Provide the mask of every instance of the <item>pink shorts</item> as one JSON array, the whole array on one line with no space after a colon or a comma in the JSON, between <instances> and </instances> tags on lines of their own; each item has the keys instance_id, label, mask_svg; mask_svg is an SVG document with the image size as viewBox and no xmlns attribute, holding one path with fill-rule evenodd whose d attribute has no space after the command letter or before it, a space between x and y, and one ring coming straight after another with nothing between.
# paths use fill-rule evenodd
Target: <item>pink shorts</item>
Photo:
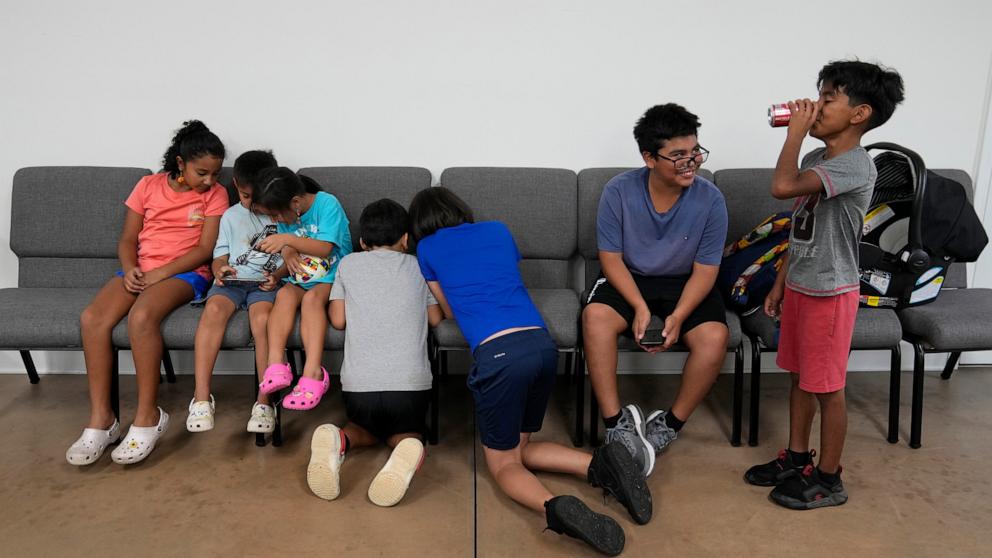
<instances>
[{"instance_id":1,"label":"pink shorts","mask_svg":"<svg viewBox=\"0 0 992 558\"><path fill-rule=\"evenodd\" d=\"M776 362L779 367L799 375L799 388L811 393L831 393L845 388L850 347L859 301L859 291L853 291L832 296L809 296L786 287L784 295L781 317L781 328Z\"/></svg>"}]
</instances>

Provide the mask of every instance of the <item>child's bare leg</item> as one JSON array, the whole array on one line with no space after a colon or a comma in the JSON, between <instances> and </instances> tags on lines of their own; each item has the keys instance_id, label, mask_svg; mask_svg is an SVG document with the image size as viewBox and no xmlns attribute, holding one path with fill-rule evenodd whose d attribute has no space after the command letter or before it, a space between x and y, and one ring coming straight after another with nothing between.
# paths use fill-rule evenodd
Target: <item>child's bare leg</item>
<instances>
[{"instance_id":1,"label":"child's bare leg","mask_svg":"<svg viewBox=\"0 0 992 558\"><path fill-rule=\"evenodd\" d=\"M214 295L207 300L196 331L194 345L194 361L195 383L194 400L199 401L208 401L211 392L210 387L212 374L228 322L230 318L236 310L234 302L222 295Z\"/></svg>"},{"instance_id":2,"label":"child's bare leg","mask_svg":"<svg viewBox=\"0 0 992 558\"><path fill-rule=\"evenodd\" d=\"M285 284L278 292L266 326L268 343L267 365L284 363L286 355L286 343L295 323L296 314L305 291L296 285Z\"/></svg>"},{"instance_id":3,"label":"child's bare leg","mask_svg":"<svg viewBox=\"0 0 992 558\"><path fill-rule=\"evenodd\" d=\"M684 335L681 340L689 348L690 353L683 368L679 390L671 409L676 418L686 421L709 392L717 378L726 356L726 349L729 332L724 324L717 322L705 322L695 327Z\"/></svg>"},{"instance_id":4,"label":"child's bare leg","mask_svg":"<svg viewBox=\"0 0 992 558\"><path fill-rule=\"evenodd\" d=\"M158 425L159 417L157 405L157 393L159 385L163 348L161 330L161 321L177 307L192 300L194 292L190 284L180 279L170 278L146 288L138 298L128 314L128 330L136 372L138 387L138 406L133 424L140 427Z\"/></svg>"},{"instance_id":5,"label":"child's bare leg","mask_svg":"<svg viewBox=\"0 0 992 558\"><path fill-rule=\"evenodd\" d=\"M590 463L592 459L592 454L551 442L529 442L523 445L522 456L522 462L527 469L559 473L571 474L586 479Z\"/></svg>"},{"instance_id":6,"label":"child's bare leg","mask_svg":"<svg viewBox=\"0 0 992 558\"><path fill-rule=\"evenodd\" d=\"M817 394L816 397L819 401L821 414L821 436L820 443L821 447L819 465L820 470L829 474L835 474L839 467L847 430L847 419L845 391L842 389L831 393Z\"/></svg>"},{"instance_id":7,"label":"child's bare leg","mask_svg":"<svg viewBox=\"0 0 992 558\"><path fill-rule=\"evenodd\" d=\"M790 395L790 436L788 449L797 453L805 453L809 451L809 441L812 424L816 411L816 400L814 395L799 388L799 374L792 373L792 385Z\"/></svg>"},{"instance_id":8,"label":"child's bare leg","mask_svg":"<svg viewBox=\"0 0 992 558\"><path fill-rule=\"evenodd\" d=\"M268 350L267 323L273 308L273 303L262 301L251 304L248 308L250 328L254 342L255 364L259 383L261 381L268 363ZM259 391L257 403L269 405L269 396Z\"/></svg>"},{"instance_id":9,"label":"child's bare leg","mask_svg":"<svg viewBox=\"0 0 992 558\"><path fill-rule=\"evenodd\" d=\"M348 422L343 430L349 442L350 448L363 447L376 445L380 440L369 432L360 426L352 422Z\"/></svg>"},{"instance_id":10,"label":"child's bare leg","mask_svg":"<svg viewBox=\"0 0 992 558\"><path fill-rule=\"evenodd\" d=\"M113 327L127 314L137 297L124 289L122 277L115 277L106 283L80 317L81 335L88 380L91 411L88 428L108 429L114 420L110 397L110 387L112 372L113 352L111 334Z\"/></svg>"},{"instance_id":11,"label":"child's bare leg","mask_svg":"<svg viewBox=\"0 0 992 558\"><path fill-rule=\"evenodd\" d=\"M304 366L303 375L316 380L322 379L321 368L321 363L324 344L328 323L326 311L331 284L318 284L304 294L300 306L301 321L300 329L306 357Z\"/></svg>"},{"instance_id":12,"label":"child's bare leg","mask_svg":"<svg viewBox=\"0 0 992 558\"><path fill-rule=\"evenodd\" d=\"M533 474L523 465L523 456L529 437L529 433L522 433L519 446L510 450L496 450L484 446L484 452L488 468L490 472L503 492L513 500L543 515L545 511L544 503L554 497Z\"/></svg>"}]
</instances>

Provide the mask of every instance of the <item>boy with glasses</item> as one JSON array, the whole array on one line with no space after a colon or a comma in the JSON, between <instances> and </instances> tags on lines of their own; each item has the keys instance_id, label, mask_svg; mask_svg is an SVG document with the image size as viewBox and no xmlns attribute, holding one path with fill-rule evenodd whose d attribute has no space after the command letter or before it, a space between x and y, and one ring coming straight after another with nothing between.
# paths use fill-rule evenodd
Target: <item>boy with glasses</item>
<instances>
[{"instance_id":1,"label":"boy with glasses","mask_svg":"<svg viewBox=\"0 0 992 558\"><path fill-rule=\"evenodd\" d=\"M714 382L725 359L728 336L723 302L714 288L729 224L724 198L715 185L695 174L709 154L697 141L699 119L680 105L671 103L650 108L635 125L634 135L646 166L615 176L604 188L597 216L597 237L602 273L589 294L582 314L583 340L592 386L606 426L606 443L620 440L648 476L654 468L655 455L671 443ZM668 410L658 410L645 417L637 405L621 406L617 385L617 335L630 335L649 353L664 351L680 340L690 351L683 370L681 386L673 404ZM645 334L653 314L664 320L662 344L646 344Z\"/></svg>"}]
</instances>

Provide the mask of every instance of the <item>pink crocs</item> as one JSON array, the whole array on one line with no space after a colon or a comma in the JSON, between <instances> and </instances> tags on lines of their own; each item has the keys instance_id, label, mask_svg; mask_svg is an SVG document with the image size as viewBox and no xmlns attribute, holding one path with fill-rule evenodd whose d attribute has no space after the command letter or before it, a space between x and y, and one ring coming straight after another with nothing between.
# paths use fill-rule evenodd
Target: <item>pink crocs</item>
<instances>
[{"instance_id":1,"label":"pink crocs","mask_svg":"<svg viewBox=\"0 0 992 558\"><path fill-rule=\"evenodd\" d=\"M315 408L320 402L322 397L329 389L329 376L326 370L322 366L321 370L323 377L322 381L309 378L305 376L301 377L291 393L282 399L282 407L295 410L309 410Z\"/></svg>"},{"instance_id":2,"label":"pink crocs","mask_svg":"<svg viewBox=\"0 0 992 558\"><path fill-rule=\"evenodd\" d=\"M270 394L292 385L293 375L288 364L282 363L270 364L265 370L262 381L259 385L259 392L266 394Z\"/></svg>"}]
</instances>

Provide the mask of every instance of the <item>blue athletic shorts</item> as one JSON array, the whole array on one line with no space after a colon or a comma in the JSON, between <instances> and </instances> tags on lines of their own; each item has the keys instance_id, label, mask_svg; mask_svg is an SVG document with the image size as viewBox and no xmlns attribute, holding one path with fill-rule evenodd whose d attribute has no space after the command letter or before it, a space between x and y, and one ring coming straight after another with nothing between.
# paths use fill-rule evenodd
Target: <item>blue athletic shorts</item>
<instances>
[{"instance_id":1,"label":"blue athletic shorts","mask_svg":"<svg viewBox=\"0 0 992 558\"><path fill-rule=\"evenodd\" d=\"M178 274L172 277L186 282L191 285L194 290L194 301L203 299L211 283L212 282L195 272L191 271ZM125 273L122 271L116 272L116 276L123 277Z\"/></svg>"},{"instance_id":2,"label":"blue athletic shorts","mask_svg":"<svg viewBox=\"0 0 992 558\"><path fill-rule=\"evenodd\" d=\"M518 446L521 432L535 432L541 429L547 405L551 395L557 370L558 352L556 345L545 329L530 329L498 337L479 346L474 350L474 363L468 378L468 386L474 395L477 419L483 445L494 450L509 450Z\"/></svg>"}]
</instances>

